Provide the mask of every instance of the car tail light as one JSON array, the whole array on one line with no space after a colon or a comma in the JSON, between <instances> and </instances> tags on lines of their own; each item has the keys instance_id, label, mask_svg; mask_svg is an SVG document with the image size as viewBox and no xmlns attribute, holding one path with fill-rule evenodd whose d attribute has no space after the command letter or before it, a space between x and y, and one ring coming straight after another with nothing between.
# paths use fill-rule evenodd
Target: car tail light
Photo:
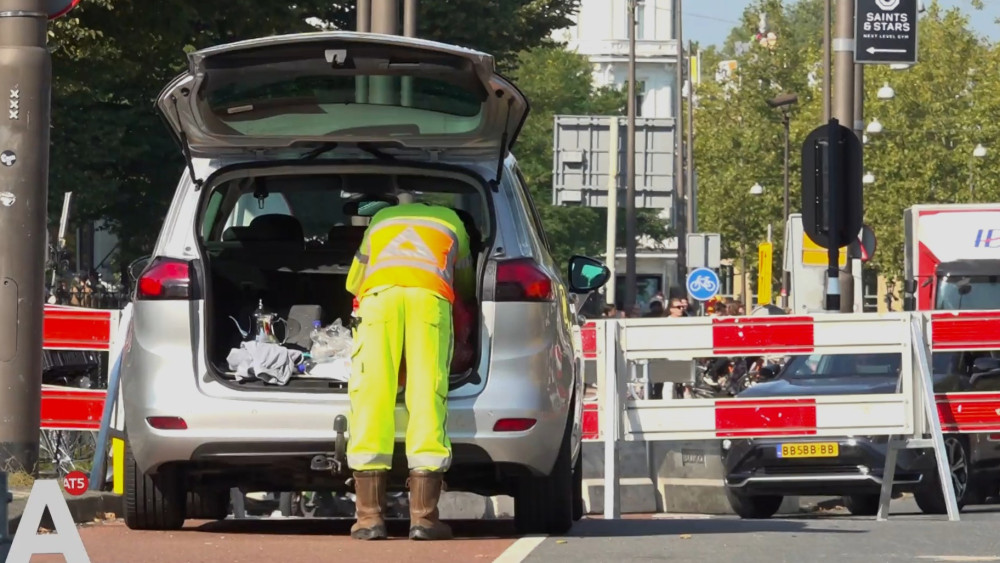
<instances>
[{"instance_id":1,"label":"car tail light","mask_svg":"<svg viewBox=\"0 0 1000 563\"><path fill-rule=\"evenodd\" d=\"M526 418L508 418L504 419L501 419L496 422L493 428L494 432L519 432L531 429L536 424L536 419Z\"/></svg>"},{"instance_id":2,"label":"car tail light","mask_svg":"<svg viewBox=\"0 0 1000 563\"><path fill-rule=\"evenodd\" d=\"M153 417L147 417L148 424L155 429L162 430L185 430L188 428L185 420L179 417L165 416L157 416Z\"/></svg>"},{"instance_id":3,"label":"car tail light","mask_svg":"<svg viewBox=\"0 0 1000 563\"><path fill-rule=\"evenodd\" d=\"M190 263L185 261L172 259L158 258L152 261L139 278L137 286L137 300L183 300L192 298L192 280Z\"/></svg>"},{"instance_id":4,"label":"car tail light","mask_svg":"<svg viewBox=\"0 0 1000 563\"><path fill-rule=\"evenodd\" d=\"M495 301L551 301L553 297L552 279L544 272L534 260L528 259L515 259L497 262L495 294Z\"/></svg>"}]
</instances>

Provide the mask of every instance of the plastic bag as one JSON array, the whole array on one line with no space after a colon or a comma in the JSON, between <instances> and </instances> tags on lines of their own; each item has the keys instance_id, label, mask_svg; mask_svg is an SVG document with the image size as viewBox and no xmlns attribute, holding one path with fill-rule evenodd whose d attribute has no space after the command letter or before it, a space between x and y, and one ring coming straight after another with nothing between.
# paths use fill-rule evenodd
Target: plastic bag
<instances>
[{"instance_id":1,"label":"plastic bag","mask_svg":"<svg viewBox=\"0 0 1000 563\"><path fill-rule=\"evenodd\" d=\"M344 326L339 318L333 323L324 328L320 329L318 335L314 329L313 342L310 351L310 357L315 362L321 362L350 359L353 346L353 339L350 329Z\"/></svg>"}]
</instances>

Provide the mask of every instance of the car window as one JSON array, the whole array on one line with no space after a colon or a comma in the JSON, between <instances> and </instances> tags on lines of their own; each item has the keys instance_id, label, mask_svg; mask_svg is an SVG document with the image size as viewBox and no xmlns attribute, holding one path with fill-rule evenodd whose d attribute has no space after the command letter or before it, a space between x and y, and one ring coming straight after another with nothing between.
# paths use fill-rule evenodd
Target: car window
<instances>
[{"instance_id":1,"label":"car window","mask_svg":"<svg viewBox=\"0 0 1000 563\"><path fill-rule=\"evenodd\" d=\"M523 196L524 201L528 209L528 218L541 244L545 250L551 253L551 247L536 208L528 190L527 183L518 167L514 167L518 185Z\"/></svg>"},{"instance_id":2,"label":"car window","mask_svg":"<svg viewBox=\"0 0 1000 563\"><path fill-rule=\"evenodd\" d=\"M901 368L902 359L900 354L813 354L813 355L793 357L785 373L792 378L875 376L883 376L894 377L898 376Z\"/></svg>"},{"instance_id":3,"label":"car window","mask_svg":"<svg viewBox=\"0 0 1000 563\"><path fill-rule=\"evenodd\" d=\"M482 236L489 237L491 224L482 191L462 180L399 175L387 181L385 175L373 176L355 175L346 190L345 183L335 178L315 176L278 176L267 178L265 188L235 181L221 185L217 190L221 200L235 200L235 204L230 203L227 210L213 213L211 208L216 200L215 193L208 198L203 235L206 239L221 240L227 229L234 227L248 227L256 217L275 214L295 217L301 225L305 240L327 241L331 228L338 226L363 226L368 223L366 218L353 217L344 212L344 206L348 201L363 197L361 191L377 193L380 186L397 186L396 194L413 202L447 206L464 211L471 215Z\"/></svg>"}]
</instances>

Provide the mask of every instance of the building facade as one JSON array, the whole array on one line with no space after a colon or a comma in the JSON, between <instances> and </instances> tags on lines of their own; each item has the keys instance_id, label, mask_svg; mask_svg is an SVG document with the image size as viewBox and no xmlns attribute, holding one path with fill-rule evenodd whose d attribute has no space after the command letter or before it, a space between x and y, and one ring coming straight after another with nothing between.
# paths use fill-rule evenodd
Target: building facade
<instances>
[{"instance_id":1,"label":"building facade","mask_svg":"<svg viewBox=\"0 0 1000 563\"><path fill-rule=\"evenodd\" d=\"M675 89L678 46L674 34L673 5L676 0L638 0L636 8L636 79L637 115L641 117L674 117L676 113ZM613 85L624 88L628 78L629 37L628 14L629 0L581 0L579 10L575 17L573 26L555 33L553 38L565 43L569 49L586 56L593 63L594 86Z\"/></svg>"}]
</instances>

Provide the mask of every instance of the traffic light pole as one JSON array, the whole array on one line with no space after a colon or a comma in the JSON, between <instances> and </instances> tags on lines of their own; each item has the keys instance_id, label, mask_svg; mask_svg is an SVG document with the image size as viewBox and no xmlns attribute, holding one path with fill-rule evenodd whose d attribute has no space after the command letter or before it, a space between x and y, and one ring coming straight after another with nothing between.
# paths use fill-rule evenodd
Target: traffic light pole
<instances>
[{"instance_id":1,"label":"traffic light pole","mask_svg":"<svg viewBox=\"0 0 1000 563\"><path fill-rule=\"evenodd\" d=\"M855 70L854 53L855 49L854 28L854 0L836 0L836 12L833 44L834 60L834 83L833 118L843 125L850 126L855 122L854 92ZM828 280L827 291L827 310L841 311L839 267L833 280ZM829 251L838 257L832 264L839 266L839 247ZM847 293L842 301L853 304L853 295ZM836 298L831 300L830 292L835 292ZM830 184L834 183L832 166ZM841 186L831 186L831 189L837 189ZM852 284L843 284L849 289ZM829 274L834 274L832 269Z\"/></svg>"},{"instance_id":2,"label":"traffic light pole","mask_svg":"<svg viewBox=\"0 0 1000 563\"><path fill-rule=\"evenodd\" d=\"M47 218L51 76L51 60L46 41L48 15L44 0L0 0L0 471L23 471L33 474L36 468L40 422L42 356L42 330L44 303L44 264Z\"/></svg>"}]
</instances>

